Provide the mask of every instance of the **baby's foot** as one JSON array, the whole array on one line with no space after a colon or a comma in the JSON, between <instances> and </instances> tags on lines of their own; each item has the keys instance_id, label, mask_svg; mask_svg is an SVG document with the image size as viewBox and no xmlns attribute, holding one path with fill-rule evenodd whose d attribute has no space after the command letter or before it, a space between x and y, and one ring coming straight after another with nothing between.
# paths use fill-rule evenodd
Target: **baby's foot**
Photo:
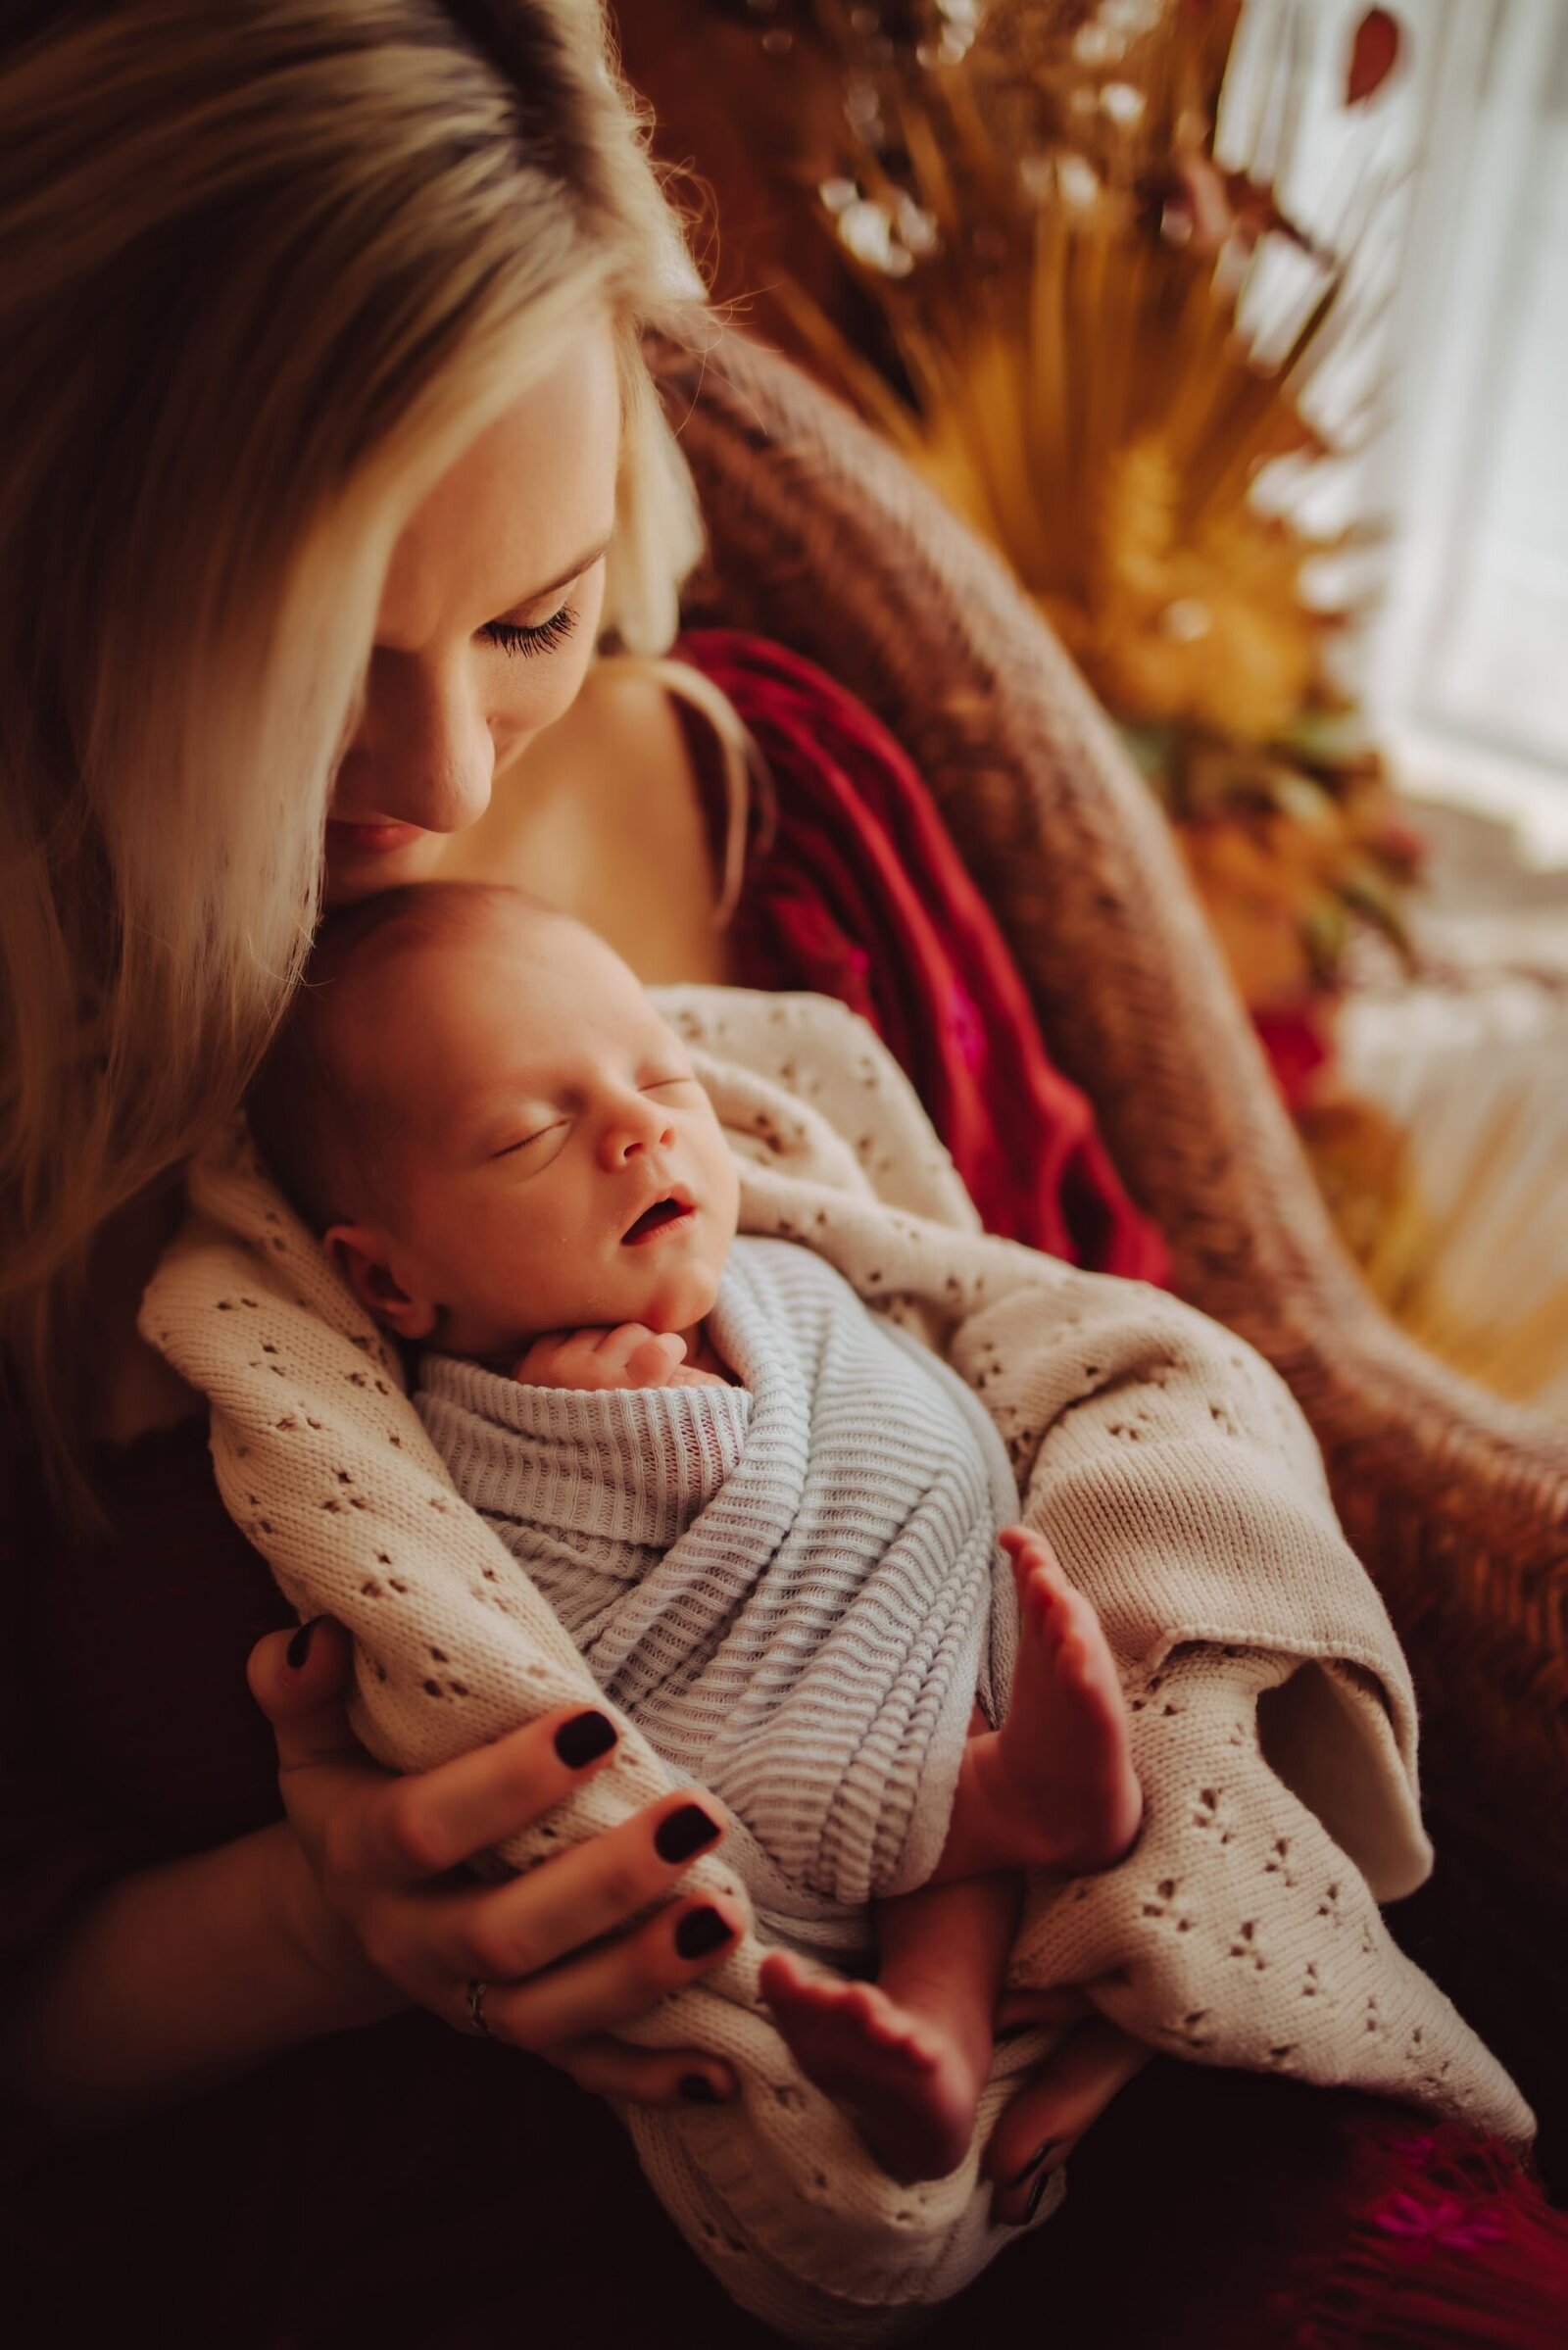
<instances>
[{"instance_id":1,"label":"baby's foot","mask_svg":"<svg viewBox=\"0 0 1568 2350\"><path fill-rule=\"evenodd\" d=\"M874 1984L829 1976L787 1954L774 1953L763 1962L760 1981L779 2029L805 2076L852 2116L884 2169L903 2182L945 2176L961 2161L968 2147L991 2047L966 2048L939 2020L900 2006Z\"/></svg>"},{"instance_id":2,"label":"baby's foot","mask_svg":"<svg viewBox=\"0 0 1568 2350\"><path fill-rule=\"evenodd\" d=\"M1092 1604L1068 1583L1045 1539L1021 1527L1004 1529L1000 1541L1012 1561L1022 1621L1009 1711L1000 1731L969 1739L941 1875L948 1877L969 1868L1035 1865L1076 1875L1107 1867L1124 1855L1136 1837L1144 1806L1132 1762L1128 1720L1115 1665Z\"/></svg>"}]
</instances>

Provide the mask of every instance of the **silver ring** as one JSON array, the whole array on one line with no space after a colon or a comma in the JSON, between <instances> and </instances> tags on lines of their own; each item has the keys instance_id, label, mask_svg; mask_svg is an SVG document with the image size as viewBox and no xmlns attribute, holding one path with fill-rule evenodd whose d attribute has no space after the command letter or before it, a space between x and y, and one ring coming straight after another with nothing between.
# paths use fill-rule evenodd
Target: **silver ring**
<instances>
[{"instance_id":1,"label":"silver ring","mask_svg":"<svg viewBox=\"0 0 1568 2350\"><path fill-rule=\"evenodd\" d=\"M469 1979L466 1987L466 2001L469 2018L475 2032L482 2036L491 2036L490 2029L484 2014L484 2001L488 1985L478 1979Z\"/></svg>"}]
</instances>

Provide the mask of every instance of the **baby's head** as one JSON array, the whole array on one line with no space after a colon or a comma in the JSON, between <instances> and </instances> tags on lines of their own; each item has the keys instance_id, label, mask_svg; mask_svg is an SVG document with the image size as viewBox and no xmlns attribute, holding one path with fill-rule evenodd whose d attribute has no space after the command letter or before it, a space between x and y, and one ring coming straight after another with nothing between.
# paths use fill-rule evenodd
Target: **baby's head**
<instances>
[{"instance_id":1,"label":"baby's head","mask_svg":"<svg viewBox=\"0 0 1568 2350\"><path fill-rule=\"evenodd\" d=\"M547 1331L637 1321L659 1331L690 1331L710 1309L738 1216L738 1171L685 1048L617 955L584 926L504 887L434 882L397 889L352 906L323 924L308 974L249 1097L252 1128L270 1166L369 1311L400 1336L474 1356L508 1356Z\"/></svg>"}]
</instances>

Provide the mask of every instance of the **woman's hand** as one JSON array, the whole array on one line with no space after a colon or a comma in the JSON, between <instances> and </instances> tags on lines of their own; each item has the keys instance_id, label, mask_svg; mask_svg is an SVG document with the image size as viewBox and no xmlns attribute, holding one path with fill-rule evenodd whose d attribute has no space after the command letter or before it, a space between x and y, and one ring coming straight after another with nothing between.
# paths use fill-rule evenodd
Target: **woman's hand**
<instances>
[{"instance_id":1,"label":"woman's hand","mask_svg":"<svg viewBox=\"0 0 1568 2350\"><path fill-rule=\"evenodd\" d=\"M1087 2130L1154 2052L1093 2011L1085 1993L1070 1989L1007 1994L998 2012L998 2029L1076 2023L1076 2028L1016 2092L998 2121L982 2161L982 2173L993 2184L992 2217L994 2223L1020 2226L1033 2217L1049 2180Z\"/></svg>"},{"instance_id":2,"label":"woman's hand","mask_svg":"<svg viewBox=\"0 0 1568 2350\"><path fill-rule=\"evenodd\" d=\"M704 2052L647 2050L615 2039L614 2029L716 1965L743 1929L738 1904L710 1895L679 1896L682 1870L725 1833L715 1799L682 1789L506 1885L482 1885L459 1874L463 1863L545 1815L611 1759L615 1737L608 1716L594 1709L561 1709L469 1754L421 1774L399 1778L377 1768L352 1735L343 1705L351 1649L343 1628L323 1617L295 1635L272 1634L250 1656L250 1687L276 1733L281 1792L301 1855L299 1932L313 1957L341 1988L345 2024L372 2021L408 2003L422 2005L459 2031L475 2032L469 1985L482 1984L482 2025L494 2038L546 2056L590 2090L658 2105L728 2099L737 2089L730 2068ZM619 1933L629 1918L666 1894L665 1905L634 1931Z\"/></svg>"}]
</instances>

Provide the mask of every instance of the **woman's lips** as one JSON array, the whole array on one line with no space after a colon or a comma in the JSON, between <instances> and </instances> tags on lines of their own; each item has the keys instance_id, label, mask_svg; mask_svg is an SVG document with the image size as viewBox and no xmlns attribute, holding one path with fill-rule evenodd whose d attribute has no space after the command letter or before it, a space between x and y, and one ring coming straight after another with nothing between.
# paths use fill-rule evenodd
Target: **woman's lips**
<instances>
[{"instance_id":1,"label":"woman's lips","mask_svg":"<svg viewBox=\"0 0 1568 2350\"><path fill-rule=\"evenodd\" d=\"M327 846L341 854L358 857L372 857L390 854L407 847L421 837L421 828L406 823L390 821L357 823L329 818L326 826Z\"/></svg>"}]
</instances>

